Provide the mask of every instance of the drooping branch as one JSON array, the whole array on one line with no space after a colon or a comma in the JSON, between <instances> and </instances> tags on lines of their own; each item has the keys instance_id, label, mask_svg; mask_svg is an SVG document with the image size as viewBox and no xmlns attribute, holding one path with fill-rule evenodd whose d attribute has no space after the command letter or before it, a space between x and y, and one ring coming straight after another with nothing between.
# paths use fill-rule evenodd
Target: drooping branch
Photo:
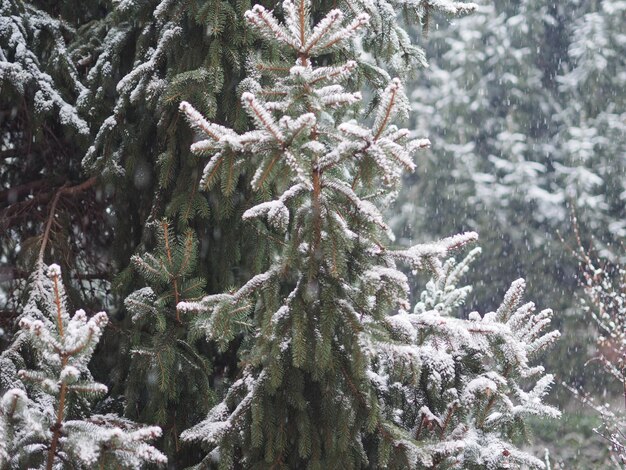
<instances>
[{"instance_id":1,"label":"drooping branch","mask_svg":"<svg viewBox=\"0 0 626 470\"><path fill-rule=\"evenodd\" d=\"M2 220L2 225L5 230L9 228L18 220L28 214L28 210L35 206L47 203L57 197L73 197L95 186L97 182L97 177L91 177L83 182L74 186L69 186L69 182L66 182L55 190L48 192L42 192L35 194L32 198L17 202L6 207L0 213L0 220Z\"/></svg>"}]
</instances>

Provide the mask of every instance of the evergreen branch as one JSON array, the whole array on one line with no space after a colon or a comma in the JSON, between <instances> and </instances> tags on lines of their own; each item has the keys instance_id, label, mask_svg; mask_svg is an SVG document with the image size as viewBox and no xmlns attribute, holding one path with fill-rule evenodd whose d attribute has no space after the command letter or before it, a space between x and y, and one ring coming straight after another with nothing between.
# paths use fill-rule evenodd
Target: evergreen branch
<instances>
[{"instance_id":1,"label":"evergreen branch","mask_svg":"<svg viewBox=\"0 0 626 470\"><path fill-rule=\"evenodd\" d=\"M334 46L340 42L345 40L352 36L357 30L369 23L370 16L365 13L361 13L348 25L345 28L329 38L328 42L317 48L321 51L328 49Z\"/></svg>"},{"instance_id":2,"label":"evergreen branch","mask_svg":"<svg viewBox=\"0 0 626 470\"><path fill-rule=\"evenodd\" d=\"M277 126L271 116L258 101L254 95L249 92L242 93L242 102L253 118L263 127L279 142L281 146L285 145L283 134Z\"/></svg>"},{"instance_id":3,"label":"evergreen branch","mask_svg":"<svg viewBox=\"0 0 626 470\"><path fill-rule=\"evenodd\" d=\"M317 24L313 31L312 35L304 43L304 33L302 33L301 42L303 46L303 50L299 53L307 58L310 52L327 33L343 20L343 14L340 10L334 9L329 12L324 19ZM302 0L301 5L304 3Z\"/></svg>"},{"instance_id":4,"label":"evergreen branch","mask_svg":"<svg viewBox=\"0 0 626 470\"><path fill-rule=\"evenodd\" d=\"M216 176L219 169L224 159L223 155L219 154L214 155L204 169L201 181L202 185L208 188ZM208 169L211 171L207 174Z\"/></svg>"},{"instance_id":5,"label":"evergreen branch","mask_svg":"<svg viewBox=\"0 0 626 470\"><path fill-rule=\"evenodd\" d=\"M320 74L309 83L309 86L313 86L320 82L325 80L330 81L337 80L341 80L345 77L349 76L357 67L357 63L353 60L349 60L343 65L338 67L332 68L328 68L325 74Z\"/></svg>"},{"instance_id":6,"label":"evergreen branch","mask_svg":"<svg viewBox=\"0 0 626 470\"><path fill-rule=\"evenodd\" d=\"M291 47L295 50L299 49L298 45L284 30L279 24L271 13L266 10L262 5L257 4L250 10L246 12L244 16L247 21L261 32Z\"/></svg>"},{"instance_id":7,"label":"evergreen branch","mask_svg":"<svg viewBox=\"0 0 626 470\"><path fill-rule=\"evenodd\" d=\"M164 237L164 241L166 253L170 268L173 264L172 255L169 238L169 225L166 221L162 221L162 226ZM170 274L170 279L173 285L176 306L180 300L180 296L178 291L178 287L177 278L174 274ZM176 312L176 319L180 324L181 322L178 310Z\"/></svg>"},{"instance_id":8,"label":"evergreen branch","mask_svg":"<svg viewBox=\"0 0 626 470\"><path fill-rule=\"evenodd\" d=\"M257 182L253 180L257 189L261 189L263 186L267 177L271 174L271 171L273 167L280 158L280 154L277 153L274 157L261 175Z\"/></svg>"},{"instance_id":9,"label":"evergreen branch","mask_svg":"<svg viewBox=\"0 0 626 470\"><path fill-rule=\"evenodd\" d=\"M182 101L179 106L180 110L186 114L191 124L199 128L207 135L216 141L220 141L220 137L214 130L214 126L210 123L189 103L185 101Z\"/></svg>"},{"instance_id":10,"label":"evergreen branch","mask_svg":"<svg viewBox=\"0 0 626 470\"><path fill-rule=\"evenodd\" d=\"M193 184L191 193L189 194L188 199L187 207L184 215L183 220L188 221L189 219L189 214L192 207L192 202L197 190L198 185L197 184ZM181 268L182 272L183 268Z\"/></svg>"}]
</instances>

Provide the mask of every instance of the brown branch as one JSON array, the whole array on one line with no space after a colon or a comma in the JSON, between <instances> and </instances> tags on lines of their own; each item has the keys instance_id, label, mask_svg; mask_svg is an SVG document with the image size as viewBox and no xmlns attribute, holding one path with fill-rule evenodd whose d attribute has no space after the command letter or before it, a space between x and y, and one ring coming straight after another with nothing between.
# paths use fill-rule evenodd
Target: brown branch
<instances>
[{"instance_id":1,"label":"brown branch","mask_svg":"<svg viewBox=\"0 0 626 470\"><path fill-rule=\"evenodd\" d=\"M443 439L446 430L454 413L457 409L459 405L456 401L451 407L448 412L440 429L440 435L439 433L440 440Z\"/></svg>"},{"instance_id":2,"label":"brown branch","mask_svg":"<svg viewBox=\"0 0 626 470\"><path fill-rule=\"evenodd\" d=\"M391 116L391 111L393 107L396 96L397 90L393 90L388 106L386 110L384 118L375 136L374 137L374 141L378 140L380 136L385 128Z\"/></svg>"},{"instance_id":3,"label":"brown branch","mask_svg":"<svg viewBox=\"0 0 626 470\"><path fill-rule=\"evenodd\" d=\"M304 1L300 1L299 6L299 19L300 35L301 47L304 47L305 41L306 16L305 2Z\"/></svg>"},{"instance_id":4,"label":"brown branch","mask_svg":"<svg viewBox=\"0 0 626 470\"><path fill-rule=\"evenodd\" d=\"M57 191L52 202L43 236L38 257L38 264L42 264L46 248L50 233L51 226L56 212L56 207L61 196L63 190L66 186L67 182Z\"/></svg>"},{"instance_id":5,"label":"brown branch","mask_svg":"<svg viewBox=\"0 0 626 470\"><path fill-rule=\"evenodd\" d=\"M63 325L61 300L58 285L58 277L55 273L53 276L55 303L57 310L57 319L60 336L62 340L64 335Z\"/></svg>"},{"instance_id":6,"label":"brown branch","mask_svg":"<svg viewBox=\"0 0 626 470\"><path fill-rule=\"evenodd\" d=\"M49 193L39 193L32 198L16 203L5 208L0 213L0 225L3 229L7 230L20 219L26 217L32 219L28 211L34 206L41 203L45 203L49 201L52 195Z\"/></svg>"},{"instance_id":7,"label":"brown branch","mask_svg":"<svg viewBox=\"0 0 626 470\"><path fill-rule=\"evenodd\" d=\"M56 207L61 196L73 196L94 186L97 180L96 177L92 177L87 180L77 185L69 187L67 182L57 190L52 203L42 241L38 258L39 263L43 262L43 258L45 253L45 250L49 237L51 225L55 215Z\"/></svg>"},{"instance_id":8,"label":"brown branch","mask_svg":"<svg viewBox=\"0 0 626 470\"><path fill-rule=\"evenodd\" d=\"M165 244L167 257L170 265L170 269L172 268L173 264L171 250L169 241L168 224L166 221L162 221L162 225L164 232ZM177 280L176 276L172 274L171 277L172 279L176 305L179 303L180 299L178 288ZM178 309L176 311L176 320L181 324L180 315Z\"/></svg>"},{"instance_id":9,"label":"brown branch","mask_svg":"<svg viewBox=\"0 0 626 470\"><path fill-rule=\"evenodd\" d=\"M29 182L0 191L0 203L4 202L8 202L9 204L14 203L37 190L45 187L51 184L59 183L58 179L43 179Z\"/></svg>"},{"instance_id":10,"label":"brown branch","mask_svg":"<svg viewBox=\"0 0 626 470\"><path fill-rule=\"evenodd\" d=\"M259 63L256 67L260 71L266 71L289 72L290 68L291 67L281 66L271 66Z\"/></svg>"},{"instance_id":11,"label":"brown branch","mask_svg":"<svg viewBox=\"0 0 626 470\"><path fill-rule=\"evenodd\" d=\"M11 227L16 219L28 215L27 211L36 205L46 203L53 199L60 198L64 196L72 197L94 186L97 181L97 177L92 177L87 180L75 186L69 186L69 181L53 192L42 192L35 195L31 198L12 204L5 208L0 213L1 226L6 230ZM55 211L50 211L53 213L47 218L50 225ZM57 204L53 204L55 208Z\"/></svg>"},{"instance_id":12,"label":"brown branch","mask_svg":"<svg viewBox=\"0 0 626 470\"><path fill-rule=\"evenodd\" d=\"M65 402L65 398L67 390L67 386L64 382L61 387L59 402L59 406L57 412L57 416L56 421L52 428L53 430L53 434L51 442L49 449L46 470L52 470L58 442L60 435L60 431L62 426L64 411Z\"/></svg>"}]
</instances>

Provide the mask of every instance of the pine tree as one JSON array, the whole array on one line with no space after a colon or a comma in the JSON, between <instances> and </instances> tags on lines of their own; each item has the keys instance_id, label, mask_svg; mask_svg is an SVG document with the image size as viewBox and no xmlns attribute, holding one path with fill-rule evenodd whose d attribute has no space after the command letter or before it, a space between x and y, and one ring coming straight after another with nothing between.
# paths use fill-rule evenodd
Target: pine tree
<instances>
[{"instance_id":1,"label":"pine tree","mask_svg":"<svg viewBox=\"0 0 626 470\"><path fill-rule=\"evenodd\" d=\"M622 1L604 0L590 4L581 4L581 10L568 26L568 33L571 38L567 51L567 66L557 78L560 90L566 102L558 116L560 125L558 139L561 145L563 155L557 170L558 181L576 205L579 219L594 235L599 248L616 261L624 261L623 251L609 254L613 246L618 246L626 236L626 222L623 216L626 211L625 190L626 162L623 157L626 152L626 144L623 138L626 119L624 112L626 105L626 79L620 72L626 64L626 49L622 26L626 18L626 6Z\"/></svg>"},{"instance_id":2,"label":"pine tree","mask_svg":"<svg viewBox=\"0 0 626 470\"><path fill-rule=\"evenodd\" d=\"M283 2L284 24L259 4L246 14L246 19L268 42L283 49L283 64L253 63L257 73L242 83L242 103L257 128L242 134L208 121L186 101L180 107L204 138L192 145L193 152L210 157L200 184L209 189L218 183L224 166L239 172L243 161L252 160L258 166L250 182L254 190L275 199L254 205L242 215L267 235L269 269L254 276L240 288L177 305L183 316L190 316L195 335L204 335L225 349L236 336L244 335L240 351L241 376L230 385L223 400L208 413L207 419L180 435L183 440L202 443L208 452L203 465L217 461L222 469L238 464L257 469L271 464L282 468L357 468L367 465L396 468L432 466L453 455L450 465L487 465L495 469L514 461L541 467L542 463L518 450L508 439L518 432L525 415L558 415L540 401L552 379L543 376L530 392L524 392L518 381L544 371L529 365L529 359L558 335L541 333L550 321L549 310L534 315L532 303L518 308L524 283L516 281L498 312L445 326L432 328L432 339L417 339L421 321L432 321L438 287L450 297L441 302L440 310L449 310L462 302L464 290L454 291L453 283L465 267L454 273L452 263L441 264L448 253L476 239L474 232L403 250L391 250L383 240L394 238L374 201L382 201L397 183L403 169L413 170L412 152L430 145L427 139L410 140L408 132L391 123L406 113L407 105L401 81L394 78L380 93L371 125L358 122L361 97L348 80L358 64L352 61L319 66L319 58L340 47L349 47L356 32L369 22L369 15L361 13L345 23L341 10L332 10L312 27L308 1ZM424 444L415 428L417 421L451 410L444 403L432 403L417 390L405 401L407 417L393 403L394 395L382 378L393 374L415 386L423 368L437 358L437 347L464 331L466 343L456 336L449 353L454 363L457 344L467 357L458 359L469 370L457 377L441 377L441 370L422 375L431 392L451 383L461 386L463 409L450 425L452 445ZM407 320L409 288L406 276L396 266L401 261L415 270L429 268L439 275L412 318ZM463 425L467 423L471 439L463 456ZM424 405L416 418L415 400ZM448 437L445 427L438 437ZM482 435L487 425L493 432ZM388 315L398 307L399 315Z\"/></svg>"},{"instance_id":3,"label":"pine tree","mask_svg":"<svg viewBox=\"0 0 626 470\"><path fill-rule=\"evenodd\" d=\"M106 468L110 466L133 469L142 467L145 463L164 464L167 460L165 456L147 443L160 435L161 431L159 427L143 427L113 414L99 415L90 413L89 400L106 394L107 387L93 381L87 366L107 322L107 316L103 311L88 319L84 310L79 310L70 318L59 266L54 264L47 268L48 279L41 276L41 270L33 274L33 293L20 321L21 339L32 344L36 360L37 369L23 369L19 371L17 385L5 392L0 401L0 468L12 469L25 468Z\"/></svg>"},{"instance_id":4,"label":"pine tree","mask_svg":"<svg viewBox=\"0 0 626 470\"><path fill-rule=\"evenodd\" d=\"M102 2L60 2L1 0L0 5L0 250L4 255L1 275L3 298L4 318L15 317L19 298L29 273L36 269L37 252L42 243L43 228L50 219L56 220L47 238L47 253L55 252L68 274L74 270L84 277L69 288L69 295L75 298L78 290L84 299L83 306L94 301L94 290L100 290L104 275L98 275L103 269L102 255L110 241L110 232L94 222L105 208L93 190L96 178L83 178L79 157L90 140L90 127L76 106L76 98L85 91L78 66L73 59L69 45L76 36L75 25L97 15Z\"/></svg>"},{"instance_id":5,"label":"pine tree","mask_svg":"<svg viewBox=\"0 0 626 470\"><path fill-rule=\"evenodd\" d=\"M143 428L129 419L162 426L165 435L156 443L176 468L197 462L202 444L206 463L217 459L222 467L276 464L283 467L363 465L401 467L484 465L488 453L495 467L517 462L537 463L515 445L526 414L556 414L540 402L550 378L542 378L526 396L517 380L529 371L530 351L510 328L508 315L480 320L508 346L520 349L512 372L503 372L510 358L498 356L503 344L487 344L469 321L446 320L476 352L445 350L460 360L454 379L427 366L432 345L448 344L450 329L433 325L423 340L398 333L400 322L432 318L418 306L409 312L409 281L395 264L433 271L435 279L424 298L450 319L465 294L454 290L448 253L476 239L471 233L401 250L387 247L393 236L379 210L390 202L403 169L413 169L412 152L429 144L392 125L408 108L401 81L425 63L425 53L406 31L413 24L427 31L435 13L464 16L477 6L454 1L358 0L351 2L262 2L266 9L247 1L171 1L63 2L0 0L1 157L9 164L0 168L0 217L8 229L0 239L8 264L12 310L20 311L19 293L30 289L21 330L0 357L0 437L0 460L8 459L9 468L32 465L127 467L164 463L164 456L146 443L161 433L156 427ZM105 317L63 314L65 324L56 321L52 279L43 276L43 259L60 255L72 304L95 306L107 301L113 318L122 319L94 355ZM62 359L42 355L42 337L61 339L72 329L95 334L73 358L80 377L58 366ZM453 379L462 398L479 388L444 424L452 393L440 401L428 396L436 386L448 387ZM208 139L192 145L197 157L187 153L194 136L177 111L180 100L194 103L182 107ZM52 461L43 446L54 441L58 409L65 410ZM224 397L204 421L184 432L185 448L178 443L179 433L202 419L218 394ZM401 394L380 380L387 374L407 383ZM527 335L537 339L550 314L536 314L540 329ZM362 116L359 90L367 90L368 111ZM440 287L456 298L433 303ZM105 389L91 375L108 384L111 396L100 400ZM412 370L404 370L399 361L406 352ZM534 318L529 307L511 317ZM202 290L219 293L198 301ZM58 406L65 386L68 405ZM203 173L202 156L212 157ZM34 268L30 283L20 280ZM124 408L125 419L110 413Z\"/></svg>"},{"instance_id":6,"label":"pine tree","mask_svg":"<svg viewBox=\"0 0 626 470\"><path fill-rule=\"evenodd\" d=\"M623 176L623 141L614 134L622 131L623 77L617 72L624 57L619 25L625 14L621 1L575 2L570 5L525 0L515 4L505 2L483 7L475 14L460 19L452 26L432 31L428 43L432 70L413 85L415 126L438 142L399 198L405 202L402 216L396 216L396 228L414 227L407 236L441 236L452 231L475 230L482 234L484 248L504 256L512 253L513 263L503 266L482 264L480 271L503 274L506 268L511 276L527 273L532 294L561 309L574 309L575 267L555 232L570 232L569 204L576 205L582 223L593 232L605 248L623 238ZM493 302L490 292L482 291L479 303ZM440 191L442 185L454 188L450 191Z\"/></svg>"},{"instance_id":7,"label":"pine tree","mask_svg":"<svg viewBox=\"0 0 626 470\"><path fill-rule=\"evenodd\" d=\"M8 280L9 315L3 316L4 340L12 334L11 320L21 309L19 300L28 284L23 280L48 254L61 255L68 294L73 302L94 308L106 302L114 320L126 315L129 321L115 324L115 332L105 339L106 350L96 351L92 371L116 393L141 398L146 390L128 374L129 367L139 367L139 355L131 364L129 350L146 346L146 321L131 324L132 310L123 308L120 301L148 284L156 292L155 285L137 275L130 259L134 255L155 254L163 240L152 229L166 215L180 236L192 228L201 246L195 273L186 273L187 279L205 278L208 292L217 292L248 277L250 272L266 268L267 256L243 256L266 242L255 226L240 223L241 215L253 198L246 182L251 172L230 173L221 186L205 196L194 183L200 176L200 161L187 156L192 136L176 109L180 99L192 101L205 115L243 131L248 125L234 88L245 75L245 62L258 43L244 26L243 14L251 5L246 1L178 1L64 2L5 0L2 4L0 83L2 89L2 159L8 163L0 168L3 189L0 199L3 228L0 237L7 266L2 268L2 281ZM450 15L465 14L475 8L470 4L442 1L431 7L428 1L387 0L378 2L358 1L355 6L341 5L349 15L353 8L366 10L372 18L359 49L339 49L323 60L336 61L348 52L360 65L354 72L359 81L381 84L389 79L385 66L402 73L425 63L422 49L413 43L395 14L400 10L406 22L426 24L434 11ZM211 378L218 384L226 376L236 373L232 358L225 357ZM41 109L34 98L40 90L54 92L55 100ZM11 365L24 361L20 344L13 343L5 356L11 356ZM310 13L319 18L335 2L326 1L313 4ZM180 340L185 335L182 325L168 323L165 330ZM11 70L22 70L26 64L34 75L18 80ZM160 314L171 320L172 314L159 304ZM162 417L143 415L150 422L160 422ZM154 401L165 404L169 399L165 394ZM203 352L215 358L214 352L203 345ZM364 51L375 61L362 60ZM16 118L14 104L22 103ZM169 384L177 383L174 377L166 377Z\"/></svg>"},{"instance_id":8,"label":"pine tree","mask_svg":"<svg viewBox=\"0 0 626 470\"><path fill-rule=\"evenodd\" d=\"M498 291L506 290L506 279L528 274L530 286L542 286L531 293L545 302L560 307L563 272L574 272L575 268L564 254L555 232L568 222L567 197L556 182L558 177L552 172L557 155L557 126L551 122L559 110L558 87L547 47L566 47L558 34L564 6L551 7L543 2L525 0L518 4L506 3L487 5L474 14L458 20L453 27L433 31L428 41L434 52L430 72L420 77L412 92L416 128L431 136L436 145L414 175L409 176L405 192L400 195L402 215L396 217L395 227L400 231L407 227L414 227L405 236L439 236L461 230L477 230L481 235L483 247L496 257L509 256L512 261L503 265L480 259L478 272L501 279ZM495 305L497 301L490 289L476 291L479 305Z\"/></svg>"},{"instance_id":9,"label":"pine tree","mask_svg":"<svg viewBox=\"0 0 626 470\"><path fill-rule=\"evenodd\" d=\"M405 311L387 318L385 326L392 341L377 341L373 346L375 350L372 372L384 401L388 419L411 433L420 446L409 464L412 468L544 468L544 463L521 448L520 443L529 438L528 422L531 417L555 418L561 415L555 408L542 402L553 381L553 376L544 372L544 368L531 363L560 336L557 331L547 331L552 317L552 310L535 311L534 303L520 304L526 285L522 278L513 283L496 311L481 315L475 311L459 318L458 311L471 291L471 286L457 287L458 283L481 250L475 247L459 264L453 258L435 264L432 277L410 314ZM402 468L407 464L399 461L395 467Z\"/></svg>"}]
</instances>

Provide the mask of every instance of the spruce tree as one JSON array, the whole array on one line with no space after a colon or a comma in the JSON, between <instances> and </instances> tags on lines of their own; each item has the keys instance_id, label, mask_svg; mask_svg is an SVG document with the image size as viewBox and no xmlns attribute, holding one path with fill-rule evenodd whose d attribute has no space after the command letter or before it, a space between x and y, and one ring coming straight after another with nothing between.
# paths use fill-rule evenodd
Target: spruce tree
<instances>
[{"instance_id":1,"label":"spruce tree","mask_svg":"<svg viewBox=\"0 0 626 470\"><path fill-rule=\"evenodd\" d=\"M166 464L166 456L147 443L160 435L162 431L157 427L143 427L113 414L99 415L90 412L90 400L107 394L107 387L93 381L87 366L108 319L103 311L88 319L84 310L78 310L71 318L68 312L66 296L59 266L54 264L47 267L47 278L43 273L45 266L33 274L31 296L20 321L21 333L18 340L32 345L36 368L19 370L16 377L7 377L12 369L2 371L3 383L12 382L10 390L4 390L0 403L0 469L40 468L106 468L113 467L133 469L140 468L147 463ZM8 359L3 357L3 366Z\"/></svg>"},{"instance_id":2,"label":"spruce tree","mask_svg":"<svg viewBox=\"0 0 626 470\"><path fill-rule=\"evenodd\" d=\"M426 285L411 313L401 311L387 318L384 325L389 334L387 341L377 341L370 374L379 389L387 415L397 426L411 431L414 439L419 442L419 449L409 466L413 468L544 468L543 462L524 449L521 444L529 439L529 424L533 418L553 418L561 416L555 408L542 402L553 382L553 375L545 374L542 366L533 364L559 336L558 331L549 331L552 315L552 310L536 311L534 303L521 303L526 286L523 278L513 282L497 310L482 315L475 311L459 317L458 312L473 287L457 285L481 250L476 247L458 264L453 258L435 264L432 278ZM394 465L400 469L408 465L401 460Z\"/></svg>"},{"instance_id":3,"label":"spruce tree","mask_svg":"<svg viewBox=\"0 0 626 470\"><path fill-rule=\"evenodd\" d=\"M552 306L558 313L555 325L565 333L554 354L546 356L547 366L570 384L600 391L611 384L570 351L584 351L595 338L576 300L578 267L561 241L559 234L571 233L570 208L575 206L585 233L593 233L599 250L614 262L623 257L623 250L614 250L624 239L624 127L624 75L620 73L626 56L621 25L626 15L623 2L610 0L560 3L525 0L518 2L490 2L471 15L430 31L427 47L431 68L409 85L415 128L430 137L434 144L431 153L422 159L414 174L407 176L399 197L400 209L392 208L389 214L403 245L424 237L438 237L459 231L474 230L481 234L481 245L490 256L477 260L477 268L468 279L476 288L467 301L474 308L495 308L510 279L523 276L527 279L528 294L540 304ZM595 466L598 461L585 461L581 453L570 453L571 459L565 465ZM557 397L564 404L571 400L570 393L557 388ZM569 418L584 428L589 419L571 414ZM560 451L563 445L558 439L551 450ZM494 278L494 284L481 282L482 278Z\"/></svg>"},{"instance_id":4,"label":"spruce tree","mask_svg":"<svg viewBox=\"0 0 626 470\"><path fill-rule=\"evenodd\" d=\"M116 228L116 250L123 266L125 256L132 250L143 259L162 256L163 232L156 230L163 214L171 220L172 238L193 229L200 241L199 260L186 275L212 292L222 290L268 265L264 252L266 241L256 228L239 221L253 197L247 183L251 172L239 166L221 165L221 186L203 194L194 182L200 177L200 161L186 154L192 137L185 123L178 118L176 102L181 99L191 100L206 116L241 130L247 128L246 116L239 105L234 85L245 75L244 63L259 44L244 26L242 18L248 2L190 2L185 8L174 2L123 3L121 8L84 30L99 42L95 52L90 45L76 44L75 55L89 60L86 92L79 97L79 105L100 126L82 164L88 172L98 174L116 189L111 218L114 223L122 213L127 221ZM205 373L210 373L209 381L220 391L222 381L236 377L235 341L229 350L217 355L212 344L186 340L186 318L176 322L170 305L158 300L161 317L166 319L162 332L153 335L152 321L140 320L129 327L130 340L117 347L122 353L111 374L117 392L127 395L127 416L163 426L165 448L176 450L178 466L192 463L194 452L189 446L181 450L177 435L211 403L210 393L195 393L206 388ZM425 22L431 10L451 15L466 14L474 6L449 1L432 8L427 1L408 6L401 2L359 2L359 8L365 8L374 18L361 46L378 60L376 65L360 59L355 50L337 50L337 54L351 53L361 66L355 71L360 81L379 83L389 78L383 66L411 71L424 63L424 52L412 42L397 18L395 7L403 4L405 21ZM114 284L116 294L126 295L125 308L130 317L147 305L153 305L154 298L138 300L146 288L134 273L142 266L137 257L132 257L134 267L124 268ZM158 365L159 386L146 387L140 377L152 377ZM311 13L319 16L329 9L325 2L314 2ZM193 375L199 381L187 391L179 378ZM132 68L118 58L131 49L134 55ZM184 413L179 409L182 402L197 404ZM112 99L111 75L119 77ZM145 279L154 293L153 279ZM139 191L125 192L131 184ZM208 362L215 363L214 371L209 371ZM256 251L256 256L243 256ZM277 53L270 49L270 58ZM145 116L159 116L151 120Z\"/></svg>"},{"instance_id":5,"label":"spruce tree","mask_svg":"<svg viewBox=\"0 0 626 470\"><path fill-rule=\"evenodd\" d=\"M624 262L624 251L614 250L626 237L626 201L624 197L626 189L626 161L623 157L626 152L626 143L624 138L626 115L626 78L621 72L626 64L626 49L622 26L626 18L626 5L621 1L605 0L601 2L581 3L581 9L568 26L570 40L567 50L567 67L556 77L563 99L567 103L558 115L559 127L558 141L562 149L562 162L556 167L560 185L575 203L581 224L594 234L596 244L615 262Z\"/></svg>"},{"instance_id":6,"label":"spruce tree","mask_svg":"<svg viewBox=\"0 0 626 470\"><path fill-rule=\"evenodd\" d=\"M357 109L362 98L349 79L358 65L351 61L325 65L321 59L338 48L354 46L356 33L370 21L364 12L345 22L341 10L332 10L313 26L307 0L283 2L284 23L259 4L245 14L248 22L266 41L283 50L282 63L266 66L261 59L250 66L257 72L242 83L242 104L257 128L244 134L206 120L190 103L181 102L181 109L203 138L192 145L193 152L209 157L200 185L209 190L223 178L225 167L240 172L244 162L255 162L250 186L270 201L259 202L242 215L268 238L264 253L270 268L255 275L240 288L177 305L182 317L190 318L193 338L203 336L225 348L238 336L244 336L238 353L242 371L204 421L181 434L184 441L202 443L208 452L202 465L296 468L378 467L419 468L442 464L454 468L503 468L513 462L540 467L544 464L519 450L511 440L523 427L525 415L557 416L559 412L541 403L552 376L541 377L530 392L525 392L519 382L544 371L528 364L533 355L552 342L557 333L542 333L551 320L549 310L534 315L532 303L519 307L524 282L515 282L498 311L466 321L444 318L462 302L466 289L455 290L454 284L466 265L455 271L453 262L442 263L449 252L477 239L474 232L399 251L387 246L394 237L377 207L394 188L404 169L413 170L412 152L430 145L427 139L410 139L408 130L397 128L392 121L406 114L408 104L398 77L380 90L371 122L364 121ZM429 269L437 276L410 316L408 279L396 266L402 262L414 270ZM400 393L390 388L405 381Z\"/></svg>"}]
</instances>

